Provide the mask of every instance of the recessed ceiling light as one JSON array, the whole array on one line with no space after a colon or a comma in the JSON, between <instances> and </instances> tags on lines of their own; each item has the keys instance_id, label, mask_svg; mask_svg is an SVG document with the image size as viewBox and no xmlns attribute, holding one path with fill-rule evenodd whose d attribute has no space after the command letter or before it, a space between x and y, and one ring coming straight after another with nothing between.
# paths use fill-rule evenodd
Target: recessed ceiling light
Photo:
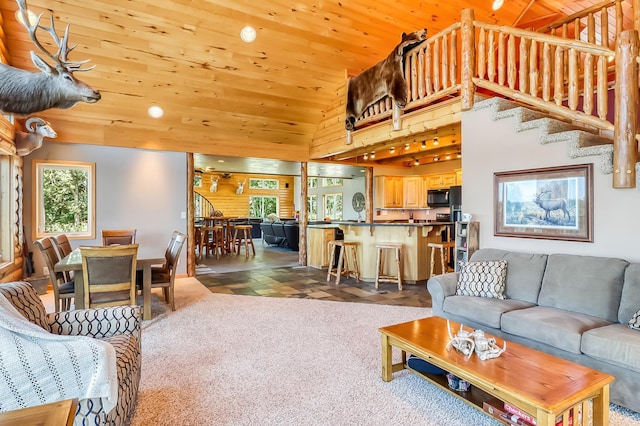
<instances>
[{"instance_id":1,"label":"recessed ceiling light","mask_svg":"<svg viewBox=\"0 0 640 426\"><path fill-rule=\"evenodd\" d=\"M492 8L495 12L496 11L501 8L504 2L504 0L494 0L492 4Z\"/></svg>"},{"instance_id":2,"label":"recessed ceiling light","mask_svg":"<svg viewBox=\"0 0 640 426\"><path fill-rule=\"evenodd\" d=\"M164 111L160 106L156 105L153 105L148 108L148 115L153 118L160 118L164 115Z\"/></svg>"},{"instance_id":3,"label":"recessed ceiling light","mask_svg":"<svg viewBox=\"0 0 640 426\"><path fill-rule=\"evenodd\" d=\"M224 163L226 161L222 159L218 159L220 160L216 160L220 163Z\"/></svg>"},{"instance_id":4,"label":"recessed ceiling light","mask_svg":"<svg viewBox=\"0 0 640 426\"><path fill-rule=\"evenodd\" d=\"M240 36L243 41L247 43L251 43L251 42L255 41L257 34L255 28L251 26L244 26L240 32Z\"/></svg>"}]
</instances>

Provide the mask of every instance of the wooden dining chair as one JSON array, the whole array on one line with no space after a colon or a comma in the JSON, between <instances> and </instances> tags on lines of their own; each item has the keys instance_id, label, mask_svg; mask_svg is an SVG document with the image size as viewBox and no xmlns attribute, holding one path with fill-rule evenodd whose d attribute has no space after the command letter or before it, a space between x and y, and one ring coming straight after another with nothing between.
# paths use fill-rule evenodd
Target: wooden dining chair
<instances>
[{"instance_id":1,"label":"wooden dining chair","mask_svg":"<svg viewBox=\"0 0 640 426\"><path fill-rule=\"evenodd\" d=\"M136 305L136 273L138 244L123 245L100 247L80 247L82 263L84 291L84 307L88 308L127 305Z\"/></svg>"},{"instance_id":2,"label":"wooden dining chair","mask_svg":"<svg viewBox=\"0 0 640 426\"><path fill-rule=\"evenodd\" d=\"M57 250L60 259L61 259L67 256L72 252L72 248L69 240L66 234L60 234L51 238ZM73 271L64 271L65 279L67 281L71 281L73 278Z\"/></svg>"},{"instance_id":3,"label":"wooden dining chair","mask_svg":"<svg viewBox=\"0 0 640 426\"><path fill-rule=\"evenodd\" d=\"M151 288L162 288L165 299L173 311L175 311L174 285L178 260L184 243L186 239L186 235L174 230L165 253L165 263L160 267L152 267Z\"/></svg>"},{"instance_id":4,"label":"wooden dining chair","mask_svg":"<svg viewBox=\"0 0 640 426\"><path fill-rule=\"evenodd\" d=\"M59 257L54 246L54 239L51 237L45 237L35 241L34 244L38 247L41 252L48 270L54 293L55 311L58 312L65 310L69 310L71 306L71 302L75 294L75 285L74 281L69 279L63 272L55 272L55 265L59 262Z\"/></svg>"},{"instance_id":5,"label":"wooden dining chair","mask_svg":"<svg viewBox=\"0 0 640 426\"><path fill-rule=\"evenodd\" d=\"M124 245L135 244L136 229L121 229L119 230L102 230L103 246L120 245Z\"/></svg>"}]
</instances>

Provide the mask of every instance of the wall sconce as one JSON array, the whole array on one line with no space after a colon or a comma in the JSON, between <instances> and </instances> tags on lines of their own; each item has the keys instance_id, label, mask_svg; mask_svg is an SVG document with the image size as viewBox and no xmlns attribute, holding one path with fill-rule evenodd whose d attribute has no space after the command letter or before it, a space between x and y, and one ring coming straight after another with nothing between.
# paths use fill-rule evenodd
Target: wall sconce
<instances>
[{"instance_id":1,"label":"wall sconce","mask_svg":"<svg viewBox=\"0 0 640 426\"><path fill-rule=\"evenodd\" d=\"M395 148L393 147L390 148L390 152L391 154L395 153Z\"/></svg>"},{"instance_id":2,"label":"wall sconce","mask_svg":"<svg viewBox=\"0 0 640 426\"><path fill-rule=\"evenodd\" d=\"M375 151L372 151L370 154L370 158L373 159L375 159Z\"/></svg>"}]
</instances>

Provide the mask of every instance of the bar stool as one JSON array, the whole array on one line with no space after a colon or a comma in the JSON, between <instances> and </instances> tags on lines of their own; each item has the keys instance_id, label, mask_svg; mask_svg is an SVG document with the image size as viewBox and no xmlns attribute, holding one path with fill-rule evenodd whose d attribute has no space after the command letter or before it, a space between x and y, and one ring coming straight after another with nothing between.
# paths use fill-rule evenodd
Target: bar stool
<instances>
[{"instance_id":1,"label":"bar stool","mask_svg":"<svg viewBox=\"0 0 640 426\"><path fill-rule=\"evenodd\" d=\"M402 252L403 244L401 243L385 242L375 243L376 253L376 269L375 288L379 289L379 282L398 282L398 290L402 291ZM394 250L396 263L397 272L397 276L383 274L384 260L384 250Z\"/></svg>"},{"instance_id":2,"label":"bar stool","mask_svg":"<svg viewBox=\"0 0 640 426\"><path fill-rule=\"evenodd\" d=\"M216 254L216 259L219 259L221 255L225 253L225 248L224 227L217 225L215 226L206 228L211 237L207 236L208 239L207 244L207 256L212 252Z\"/></svg>"},{"instance_id":3,"label":"bar stool","mask_svg":"<svg viewBox=\"0 0 640 426\"><path fill-rule=\"evenodd\" d=\"M336 277L336 285L340 284L341 275L348 277L352 276L359 282L360 273L359 268L357 254L358 242L347 242L343 240L334 240L328 242L328 248L330 255L330 259L328 267L327 281L330 281L332 275ZM340 252L336 268L332 267L335 261L335 253L338 247L340 248Z\"/></svg>"},{"instance_id":4,"label":"bar stool","mask_svg":"<svg viewBox=\"0 0 640 426\"><path fill-rule=\"evenodd\" d=\"M448 258L449 249L455 246L455 242L446 242L436 243L432 242L427 244L430 249L431 247L430 262L430 277L437 275L434 273L435 259L435 253L436 249L440 249L441 270L441 274L447 273L446 263L445 259L449 259Z\"/></svg>"},{"instance_id":5,"label":"bar stool","mask_svg":"<svg viewBox=\"0 0 640 426\"><path fill-rule=\"evenodd\" d=\"M250 225L234 225L234 235L233 240L236 246L236 254L240 255L240 249L242 245L244 245L246 257L247 259L249 256L249 245L251 246L254 257L256 253L254 243L253 243L251 234L252 226Z\"/></svg>"}]
</instances>

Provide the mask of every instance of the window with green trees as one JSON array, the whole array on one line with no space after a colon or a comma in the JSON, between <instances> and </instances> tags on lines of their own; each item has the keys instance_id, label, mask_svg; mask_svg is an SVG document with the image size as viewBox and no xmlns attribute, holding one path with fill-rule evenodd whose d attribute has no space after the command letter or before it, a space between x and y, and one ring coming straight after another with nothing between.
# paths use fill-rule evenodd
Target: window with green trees
<instances>
[{"instance_id":1,"label":"window with green trees","mask_svg":"<svg viewBox=\"0 0 640 426\"><path fill-rule=\"evenodd\" d=\"M249 199L249 213L251 217L261 217L263 218L272 213L278 214L278 198L271 196L251 196Z\"/></svg>"},{"instance_id":2,"label":"window with green trees","mask_svg":"<svg viewBox=\"0 0 640 426\"><path fill-rule=\"evenodd\" d=\"M343 198L342 193L332 193L323 195L324 201L324 209L325 217L329 217L333 220L341 220L343 217Z\"/></svg>"},{"instance_id":3,"label":"window with green trees","mask_svg":"<svg viewBox=\"0 0 640 426\"><path fill-rule=\"evenodd\" d=\"M70 237L76 237L95 238L94 212L95 206L95 187L94 183L95 169L95 163L35 161L35 168L36 206L35 204L37 238L60 233L65 233Z\"/></svg>"}]
</instances>

